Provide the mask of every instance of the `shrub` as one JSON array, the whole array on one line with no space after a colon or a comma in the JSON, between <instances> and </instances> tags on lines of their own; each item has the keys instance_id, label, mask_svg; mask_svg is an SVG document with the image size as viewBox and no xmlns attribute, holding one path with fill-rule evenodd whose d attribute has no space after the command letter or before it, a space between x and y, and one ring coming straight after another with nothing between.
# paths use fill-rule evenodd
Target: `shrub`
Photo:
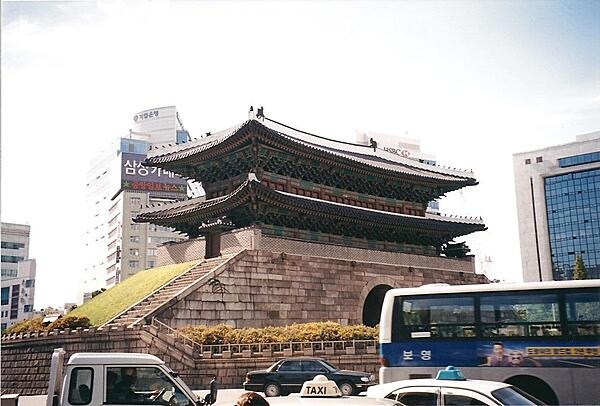
<instances>
[{"instance_id":1,"label":"shrub","mask_svg":"<svg viewBox=\"0 0 600 406\"><path fill-rule=\"evenodd\" d=\"M88 317L80 316L72 316L68 315L58 319L51 323L47 326L47 330L55 330L53 329L63 330L67 328L74 329L80 327L86 328L91 325L90 321Z\"/></svg>"},{"instance_id":2,"label":"shrub","mask_svg":"<svg viewBox=\"0 0 600 406\"><path fill-rule=\"evenodd\" d=\"M28 332L34 332L43 331L47 329L42 325L43 316L41 317L33 318L29 319L16 323L10 327L6 330L5 334L9 335L12 334L18 334Z\"/></svg>"},{"instance_id":3,"label":"shrub","mask_svg":"<svg viewBox=\"0 0 600 406\"><path fill-rule=\"evenodd\" d=\"M221 344L245 344L262 343L295 342L308 341L312 342L319 341L337 341L370 340L378 338L378 328L361 325L343 326L334 322L329 321L298 324L281 327L249 328L236 329L223 324L211 327L202 325L196 326L187 326L179 331L196 342L206 345Z\"/></svg>"}]
</instances>

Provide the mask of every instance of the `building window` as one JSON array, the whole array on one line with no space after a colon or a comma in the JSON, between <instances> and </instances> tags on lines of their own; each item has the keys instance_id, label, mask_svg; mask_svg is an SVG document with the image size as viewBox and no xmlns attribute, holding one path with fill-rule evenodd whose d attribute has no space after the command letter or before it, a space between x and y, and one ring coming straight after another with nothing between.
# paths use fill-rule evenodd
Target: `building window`
<instances>
[{"instance_id":1,"label":"building window","mask_svg":"<svg viewBox=\"0 0 600 406\"><path fill-rule=\"evenodd\" d=\"M26 280L25 282L25 286L26 288L30 288L35 286L35 280L33 280L29 279L31 280Z\"/></svg>"},{"instance_id":2,"label":"building window","mask_svg":"<svg viewBox=\"0 0 600 406\"><path fill-rule=\"evenodd\" d=\"M9 269L4 269L2 270L1 271L1 277L6 277L10 278L13 277L17 277L17 270Z\"/></svg>"},{"instance_id":3,"label":"building window","mask_svg":"<svg viewBox=\"0 0 600 406\"><path fill-rule=\"evenodd\" d=\"M128 264L129 264L129 268L135 269L139 268L139 261L137 260L130 260Z\"/></svg>"},{"instance_id":4,"label":"building window","mask_svg":"<svg viewBox=\"0 0 600 406\"><path fill-rule=\"evenodd\" d=\"M156 256L156 248L148 248L147 251L147 256Z\"/></svg>"},{"instance_id":5,"label":"building window","mask_svg":"<svg viewBox=\"0 0 600 406\"><path fill-rule=\"evenodd\" d=\"M9 287L5 287L1 288L1 305L8 305L9 301Z\"/></svg>"},{"instance_id":6,"label":"building window","mask_svg":"<svg viewBox=\"0 0 600 406\"><path fill-rule=\"evenodd\" d=\"M25 244L21 243L11 242L2 241L4 242L1 242L1 248L6 249L18 249L25 248Z\"/></svg>"},{"instance_id":7,"label":"building window","mask_svg":"<svg viewBox=\"0 0 600 406\"><path fill-rule=\"evenodd\" d=\"M139 248L130 248L129 251L129 255L134 256L139 256Z\"/></svg>"},{"instance_id":8,"label":"building window","mask_svg":"<svg viewBox=\"0 0 600 406\"><path fill-rule=\"evenodd\" d=\"M155 267L155 261L151 260L146 264L148 264L147 268L150 269Z\"/></svg>"},{"instance_id":9,"label":"building window","mask_svg":"<svg viewBox=\"0 0 600 406\"><path fill-rule=\"evenodd\" d=\"M529 159L525 159L525 164L527 165L531 164L531 159L527 158Z\"/></svg>"},{"instance_id":10,"label":"building window","mask_svg":"<svg viewBox=\"0 0 600 406\"><path fill-rule=\"evenodd\" d=\"M543 158L541 156L537 156L539 157L536 157L536 163L539 163L543 161Z\"/></svg>"},{"instance_id":11,"label":"building window","mask_svg":"<svg viewBox=\"0 0 600 406\"><path fill-rule=\"evenodd\" d=\"M119 215L118 217L118 215L116 216L111 219L110 220L108 225L110 226L108 227L114 227L116 224L118 220Z\"/></svg>"},{"instance_id":12,"label":"building window","mask_svg":"<svg viewBox=\"0 0 600 406\"><path fill-rule=\"evenodd\" d=\"M32 312L33 310L33 305L29 304L25 305L24 306L24 312L27 313Z\"/></svg>"},{"instance_id":13,"label":"building window","mask_svg":"<svg viewBox=\"0 0 600 406\"><path fill-rule=\"evenodd\" d=\"M138 207L141 203L141 199L138 197L131 197L130 201L132 205L138 205Z\"/></svg>"},{"instance_id":14,"label":"building window","mask_svg":"<svg viewBox=\"0 0 600 406\"><path fill-rule=\"evenodd\" d=\"M140 236L138 235L131 235L129 239L130 242L133 243L139 243L140 241Z\"/></svg>"},{"instance_id":15,"label":"building window","mask_svg":"<svg viewBox=\"0 0 600 406\"><path fill-rule=\"evenodd\" d=\"M120 203L118 200L115 204L113 204L109 210L109 213L111 213L115 211L118 207Z\"/></svg>"},{"instance_id":16,"label":"building window","mask_svg":"<svg viewBox=\"0 0 600 406\"><path fill-rule=\"evenodd\" d=\"M1 258L1 262L10 263L17 263L24 260L24 257L18 256L2 255Z\"/></svg>"},{"instance_id":17,"label":"building window","mask_svg":"<svg viewBox=\"0 0 600 406\"><path fill-rule=\"evenodd\" d=\"M132 231L136 231L140 230L140 224L134 223L133 222L130 226L130 228Z\"/></svg>"},{"instance_id":18,"label":"building window","mask_svg":"<svg viewBox=\"0 0 600 406\"><path fill-rule=\"evenodd\" d=\"M583 154L562 158L561 157L558 161L561 168L597 162L600 162L600 151L596 151L598 152L594 152Z\"/></svg>"}]
</instances>

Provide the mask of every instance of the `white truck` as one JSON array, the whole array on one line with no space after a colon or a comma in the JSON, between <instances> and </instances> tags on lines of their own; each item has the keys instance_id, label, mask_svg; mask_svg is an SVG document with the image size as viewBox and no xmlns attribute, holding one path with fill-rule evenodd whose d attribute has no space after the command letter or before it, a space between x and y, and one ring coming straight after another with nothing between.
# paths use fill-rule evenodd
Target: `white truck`
<instances>
[{"instance_id":1,"label":"white truck","mask_svg":"<svg viewBox=\"0 0 600 406\"><path fill-rule=\"evenodd\" d=\"M165 365L164 361L150 354L128 353L76 353L71 356L65 368L63 368L65 351L61 348L54 350L52 355L48 394L45 400L45 406L78 406L123 405L127 406L150 405L189 406L210 406L216 401L217 391L215 380L211 380L210 391L203 399L194 393L177 374ZM16 405L24 404L31 405L31 401L21 401L15 396L12 401L8 397L2 396L2 406L11 404ZM44 405L39 401L35 405Z\"/></svg>"}]
</instances>

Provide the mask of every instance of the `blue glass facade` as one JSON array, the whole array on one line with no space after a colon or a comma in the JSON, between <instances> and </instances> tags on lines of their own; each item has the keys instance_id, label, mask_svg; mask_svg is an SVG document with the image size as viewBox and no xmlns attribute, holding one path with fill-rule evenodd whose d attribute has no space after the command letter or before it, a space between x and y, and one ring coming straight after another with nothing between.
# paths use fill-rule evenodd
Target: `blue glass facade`
<instances>
[{"instance_id":1,"label":"blue glass facade","mask_svg":"<svg viewBox=\"0 0 600 406\"><path fill-rule=\"evenodd\" d=\"M580 254L584 261L589 278L600 278L600 169L583 171L549 177L545 178L545 191L553 276L554 280L572 279L574 265L576 256ZM568 157L572 160L582 160L576 157ZM569 166L578 164L571 163Z\"/></svg>"},{"instance_id":2,"label":"blue glass facade","mask_svg":"<svg viewBox=\"0 0 600 406\"><path fill-rule=\"evenodd\" d=\"M600 151L596 151L598 152L594 152L583 154L562 158L558 160L559 166L563 168L573 166L596 162L600 162Z\"/></svg>"}]
</instances>

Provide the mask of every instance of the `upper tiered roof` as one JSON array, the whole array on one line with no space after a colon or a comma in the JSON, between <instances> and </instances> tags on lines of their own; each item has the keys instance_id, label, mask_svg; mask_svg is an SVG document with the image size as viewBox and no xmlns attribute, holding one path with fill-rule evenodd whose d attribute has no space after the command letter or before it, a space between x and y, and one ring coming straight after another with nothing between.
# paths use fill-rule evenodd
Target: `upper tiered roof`
<instances>
[{"instance_id":1,"label":"upper tiered roof","mask_svg":"<svg viewBox=\"0 0 600 406\"><path fill-rule=\"evenodd\" d=\"M201 182L205 179L197 179L198 174L189 164L205 162L237 149L242 145L249 146L252 136L259 138L261 142L270 147L319 160L332 162L374 175L382 175L388 177L405 177L412 178L419 182L433 183L442 187L442 193L477 184L472 172L453 169L423 163L377 148L365 145L339 141L302 131L268 118L251 115L250 119L241 124L207 136L195 141L183 144L158 146L149 151L147 165L162 167Z\"/></svg>"}]
</instances>

